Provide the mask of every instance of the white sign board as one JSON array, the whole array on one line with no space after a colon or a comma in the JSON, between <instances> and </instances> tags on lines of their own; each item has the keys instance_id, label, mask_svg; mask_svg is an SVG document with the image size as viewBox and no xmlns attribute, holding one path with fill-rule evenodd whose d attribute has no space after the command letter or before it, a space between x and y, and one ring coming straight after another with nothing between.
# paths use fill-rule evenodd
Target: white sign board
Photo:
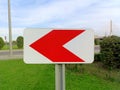
<instances>
[{"instance_id":1,"label":"white sign board","mask_svg":"<svg viewBox=\"0 0 120 90\"><path fill-rule=\"evenodd\" d=\"M94 33L92 30L76 29L46 29L32 28L30 29L25 29L24 32L24 62L30 64L60 64L81 63L92 63L94 59Z\"/></svg>"}]
</instances>

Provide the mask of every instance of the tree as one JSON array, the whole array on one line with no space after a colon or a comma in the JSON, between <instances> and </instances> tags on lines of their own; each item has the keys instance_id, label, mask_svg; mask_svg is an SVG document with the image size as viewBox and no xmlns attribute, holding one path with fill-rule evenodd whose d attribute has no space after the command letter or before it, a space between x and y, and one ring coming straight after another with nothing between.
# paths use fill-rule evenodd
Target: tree
<instances>
[{"instance_id":1,"label":"tree","mask_svg":"<svg viewBox=\"0 0 120 90\"><path fill-rule=\"evenodd\" d=\"M22 36L18 36L16 41L17 43L17 47L19 48L23 48L23 37Z\"/></svg>"},{"instance_id":2,"label":"tree","mask_svg":"<svg viewBox=\"0 0 120 90\"><path fill-rule=\"evenodd\" d=\"M112 37L107 37L103 38L103 40L100 44L101 48L101 52L102 58L104 60L102 60L104 64L106 67L111 69L114 68L120 68L120 37L116 36L110 36Z\"/></svg>"},{"instance_id":3,"label":"tree","mask_svg":"<svg viewBox=\"0 0 120 90\"><path fill-rule=\"evenodd\" d=\"M0 49L2 49L4 47L5 43L2 37L0 37Z\"/></svg>"}]
</instances>

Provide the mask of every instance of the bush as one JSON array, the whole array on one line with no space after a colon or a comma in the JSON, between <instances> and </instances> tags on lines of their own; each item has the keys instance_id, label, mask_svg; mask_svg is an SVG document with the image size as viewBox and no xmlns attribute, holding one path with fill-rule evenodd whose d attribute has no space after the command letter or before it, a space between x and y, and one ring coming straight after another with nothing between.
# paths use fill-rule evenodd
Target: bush
<instances>
[{"instance_id":1,"label":"bush","mask_svg":"<svg viewBox=\"0 0 120 90\"><path fill-rule=\"evenodd\" d=\"M21 36L17 37L16 43L17 41L17 47L19 48L23 48L23 38L24 37Z\"/></svg>"},{"instance_id":2,"label":"bush","mask_svg":"<svg viewBox=\"0 0 120 90\"><path fill-rule=\"evenodd\" d=\"M94 56L94 60L97 61L102 61L102 57L101 53L96 54Z\"/></svg>"},{"instance_id":3,"label":"bush","mask_svg":"<svg viewBox=\"0 0 120 90\"><path fill-rule=\"evenodd\" d=\"M95 45L99 45L100 44L100 40L99 39L95 39Z\"/></svg>"},{"instance_id":4,"label":"bush","mask_svg":"<svg viewBox=\"0 0 120 90\"><path fill-rule=\"evenodd\" d=\"M120 37L114 36L110 36L112 37L106 37L102 39L104 40L100 43L101 49L101 55L103 60L102 60L105 66L110 69L116 68L120 68Z\"/></svg>"},{"instance_id":5,"label":"bush","mask_svg":"<svg viewBox=\"0 0 120 90\"><path fill-rule=\"evenodd\" d=\"M0 49L2 49L4 47L5 43L2 37L0 37Z\"/></svg>"}]
</instances>

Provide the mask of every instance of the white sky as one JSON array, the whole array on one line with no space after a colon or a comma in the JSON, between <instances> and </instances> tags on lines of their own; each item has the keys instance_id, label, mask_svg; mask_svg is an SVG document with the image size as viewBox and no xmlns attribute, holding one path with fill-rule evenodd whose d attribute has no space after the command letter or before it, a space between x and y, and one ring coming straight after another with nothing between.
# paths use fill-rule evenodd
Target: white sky
<instances>
[{"instance_id":1,"label":"white sky","mask_svg":"<svg viewBox=\"0 0 120 90\"><path fill-rule=\"evenodd\" d=\"M113 34L118 35L120 35L120 0L11 0L11 7L12 21L13 39L15 40L18 35L23 35L23 29L28 27L43 28L89 28L94 30L96 35L105 35L105 31L106 32L108 36L109 32L109 23L111 19L113 22ZM8 20L7 5L7 1L9 0L0 0L0 36L3 36L1 37L7 36L8 38Z\"/></svg>"}]
</instances>

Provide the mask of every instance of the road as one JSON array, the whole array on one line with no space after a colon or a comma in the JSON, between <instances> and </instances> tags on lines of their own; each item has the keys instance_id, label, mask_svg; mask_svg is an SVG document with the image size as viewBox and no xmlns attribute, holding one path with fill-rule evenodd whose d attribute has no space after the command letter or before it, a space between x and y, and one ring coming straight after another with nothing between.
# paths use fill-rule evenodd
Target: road
<instances>
[{"instance_id":1,"label":"road","mask_svg":"<svg viewBox=\"0 0 120 90\"><path fill-rule=\"evenodd\" d=\"M11 57L9 54L9 50L0 50L0 60L6 59L4 60L10 59L23 58L23 50L13 50L13 55Z\"/></svg>"},{"instance_id":2,"label":"road","mask_svg":"<svg viewBox=\"0 0 120 90\"><path fill-rule=\"evenodd\" d=\"M13 50L13 55L23 55L23 50ZM1 51L0 52L0 56L9 55L9 50L3 50Z\"/></svg>"},{"instance_id":3,"label":"road","mask_svg":"<svg viewBox=\"0 0 120 90\"><path fill-rule=\"evenodd\" d=\"M95 45L94 49L94 53L100 53L100 45Z\"/></svg>"}]
</instances>

